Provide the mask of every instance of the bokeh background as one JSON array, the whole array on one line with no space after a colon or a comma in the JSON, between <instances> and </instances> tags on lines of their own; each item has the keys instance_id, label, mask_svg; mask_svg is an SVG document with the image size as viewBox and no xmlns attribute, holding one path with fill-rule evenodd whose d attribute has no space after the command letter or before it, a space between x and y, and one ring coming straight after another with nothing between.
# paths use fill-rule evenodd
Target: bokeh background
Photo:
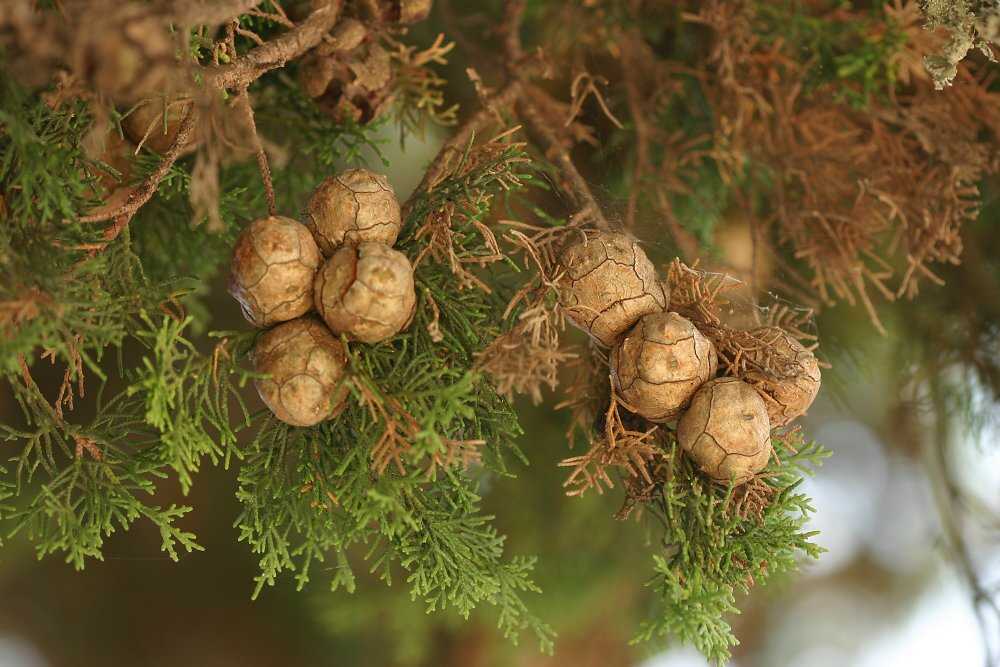
<instances>
[{"instance_id":1,"label":"bokeh background","mask_svg":"<svg viewBox=\"0 0 1000 667\"><path fill-rule=\"evenodd\" d=\"M390 588L362 579L356 594L327 592L321 575L302 593L287 578L250 601L256 563L232 525L238 511L234 471L206 468L184 502L197 508L183 523L206 548L174 563L158 552L159 535L142 523L108 541L103 562L91 562L80 574L54 556L38 562L30 544L15 538L0 556L0 667L78 667L115 665L376 666L597 666L694 667L705 660L685 647L631 646L629 642L650 604L642 587L651 567L644 523L615 521L621 493L566 498L557 462L567 456L566 415L553 409L559 396L548 395L542 405L521 404L525 433L521 446L532 462L514 479L494 479L486 499L512 554L538 554L537 579L544 592L531 598L536 611L559 632L555 656L540 656L528 638L517 648L496 635L488 609L466 621L449 614L428 615L399 582ZM802 426L834 454L805 487L816 503L814 526L827 553L798 574L753 593L733 622L741 640L731 663L743 667L983 666L1000 641L998 613L988 599L1000 592L1000 431L991 395L961 363L932 364L937 323L975 311L979 323L996 333L995 279L1000 273L1000 210L987 183L983 214L966 233L966 266L945 270L946 286L928 287L916 301L880 307L889 334L879 336L862 310L841 304L816 319L826 368L821 394ZM402 151L394 127L385 128L389 177L402 197L413 188L444 134L409 138ZM718 228L709 265L736 272L749 270L750 232L735 220ZM213 329L242 328L244 323L218 277L207 299ZM962 403L931 401L920 373L950 374L948 381L967 388ZM654 220L643 220L639 232L651 255L662 263L671 257ZM622 204L603 184L602 165L585 165L588 178L613 214ZM457 68L449 95L471 107L470 87ZM180 500L179 488L165 482L157 498L164 504ZM17 420L10 397L0 393L0 420ZM42 385L60 380L40 369L35 377Z\"/></svg>"}]
</instances>

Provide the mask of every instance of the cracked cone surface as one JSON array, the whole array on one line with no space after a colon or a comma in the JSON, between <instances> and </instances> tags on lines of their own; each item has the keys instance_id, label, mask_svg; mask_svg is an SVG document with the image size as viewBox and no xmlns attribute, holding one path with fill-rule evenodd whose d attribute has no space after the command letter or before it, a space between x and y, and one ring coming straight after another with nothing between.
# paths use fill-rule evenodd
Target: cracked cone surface
<instances>
[{"instance_id":1,"label":"cracked cone surface","mask_svg":"<svg viewBox=\"0 0 1000 667\"><path fill-rule=\"evenodd\" d=\"M280 324L260 336L253 351L254 370L271 377L254 381L261 398L278 419L294 426L311 426L334 416L346 401L347 389L343 384L347 365L347 357L344 347L321 322L311 316Z\"/></svg>"},{"instance_id":2,"label":"cracked cone surface","mask_svg":"<svg viewBox=\"0 0 1000 667\"><path fill-rule=\"evenodd\" d=\"M324 255L329 256L339 247L345 244L355 245L364 242L379 242L389 246L395 244L401 225L400 206L393 189L385 177L365 169L352 169L326 179L316 188L308 202L305 219Z\"/></svg>"},{"instance_id":3,"label":"cracked cone surface","mask_svg":"<svg viewBox=\"0 0 1000 667\"><path fill-rule=\"evenodd\" d=\"M254 221L242 232L235 245L228 292L238 301L247 320L255 326L264 327L301 316L312 308L312 286L321 258L319 250L307 228L293 219L278 216L274 216Z\"/></svg>"},{"instance_id":4,"label":"cracked cone surface","mask_svg":"<svg viewBox=\"0 0 1000 667\"><path fill-rule=\"evenodd\" d=\"M611 372L619 395L636 413L654 422L671 421L679 415L699 387L715 375L718 367L718 360L714 345L688 320L674 312L659 312L644 316L622 338L611 352Z\"/></svg>"},{"instance_id":5,"label":"cracked cone surface","mask_svg":"<svg viewBox=\"0 0 1000 667\"><path fill-rule=\"evenodd\" d=\"M677 434L679 444L701 471L714 480L725 483L743 484L767 466L772 450L770 439L770 424L763 400L751 386L735 377L723 377L706 382L695 394L689 408L679 420Z\"/></svg>"},{"instance_id":6,"label":"cracked cone surface","mask_svg":"<svg viewBox=\"0 0 1000 667\"><path fill-rule=\"evenodd\" d=\"M785 372L781 376L770 374L755 370L749 370L744 379L762 395L773 428L785 426L806 412L816 397L821 386L821 374L816 356L787 332L777 327L766 327L753 331L763 340L768 341L785 363Z\"/></svg>"},{"instance_id":7,"label":"cracked cone surface","mask_svg":"<svg viewBox=\"0 0 1000 667\"><path fill-rule=\"evenodd\" d=\"M317 308L325 321L334 333L343 333L355 340L368 343L380 342L396 334L408 325L414 313L416 301L412 266L405 255L383 244L369 242L354 246L343 246L335 252L317 274L314 295Z\"/></svg>"},{"instance_id":8,"label":"cracked cone surface","mask_svg":"<svg viewBox=\"0 0 1000 667\"><path fill-rule=\"evenodd\" d=\"M635 239L623 233L593 231L565 248L558 259L562 273L558 283L560 303L571 321L605 346L612 346L619 336L644 315L664 310L669 302L669 295L657 275L655 269Z\"/></svg>"}]
</instances>

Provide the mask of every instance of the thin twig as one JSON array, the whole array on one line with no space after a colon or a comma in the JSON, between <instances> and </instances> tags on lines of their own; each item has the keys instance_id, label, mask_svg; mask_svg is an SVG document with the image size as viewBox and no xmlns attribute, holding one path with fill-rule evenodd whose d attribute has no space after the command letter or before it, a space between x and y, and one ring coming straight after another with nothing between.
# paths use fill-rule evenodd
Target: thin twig
<instances>
[{"instance_id":1,"label":"thin twig","mask_svg":"<svg viewBox=\"0 0 1000 667\"><path fill-rule=\"evenodd\" d=\"M506 55L506 64L511 75L517 77L516 72L510 71L523 57L523 49L520 35L520 31L527 2L523 0L508 0L505 7L504 19L500 27L500 31L503 38L504 51Z\"/></svg>"},{"instance_id":2,"label":"thin twig","mask_svg":"<svg viewBox=\"0 0 1000 667\"><path fill-rule=\"evenodd\" d=\"M547 155L562 171L567 181L561 187L577 208L585 211L597 226L604 229L611 229L585 180L577 169L568 152L563 146L557 135L548 125L536 106L530 99L530 95L540 95L542 91L532 88L517 100L517 113L525 122L530 132L540 140ZM526 77L520 65L524 58L520 29L526 5L525 0L510 0L505 7L505 15L501 28L507 64L508 74L516 81L525 81Z\"/></svg>"},{"instance_id":3,"label":"thin twig","mask_svg":"<svg viewBox=\"0 0 1000 667\"><path fill-rule=\"evenodd\" d=\"M635 128L636 136L636 153L630 190L628 198L625 220L625 227L632 230L635 226L639 195L641 191L640 183L647 171L649 162L649 129L642 106L641 95L638 83L635 78L634 64L631 57L631 48L623 48L622 57L622 71L627 97L628 104ZM629 40L623 40L623 44L629 44ZM690 258L684 258L690 262Z\"/></svg>"},{"instance_id":4,"label":"thin twig","mask_svg":"<svg viewBox=\"0 0 1000 667\"><path fill-rule=\"evenodd\" d=\"M519 27L524 8L524 0L511 0L506 7L505 19L500 31L504 35L507 54L506 68L509 74L508 82L496 93L483 99L482 108L466 120L461 125L444 144L426 171L421 181L404 207L404 217L418 196L432 189L448 168L455 156L463 154L475 135L495 121L502 112L512 107L523 94L527 80L544 70L544 63L540 58L532 56L524 57L520 48Z\"/></svg>"},{"instance_id":5,"label":"thin twig","mask_svg":"<svg viewBox=\"0 0 1000 667\"><path fill-rule=\"evenodd\" d=\"M282 66L287 62L303 54L320 43L324 35L336 24L341 12L343 0L328 0L328 3L313 11L301 24L276 38L252 50L230 64L207 68L203 72L205 82L208 86L219 89L237 89L247 86L268 71Z\"/></svg>"},{"instance_id":6,"label":"thin twig","mask_svg":"<svg viewBox=\"0 0 1000 667\"><path fill-rule=\"evenodd\" d=\"M464 152L473 136L496 120L496 114L512 106L524 89L521 80L513 80L497 93L486 100L484 107L466 120L443 146L425 173L419 185L414 192L415 195L429 190L439 179L456 153L460 154Z\"/></svg>"},{"instance_id":7,"label":"thin twig","mask_svg":"<svg viewBox=\"0 0 1000 667\"><path fill-rule=\"evenodd\" d=\"M644 39L639 30L632 30L621 40L622 48L621 67L629 110L635 127L636 137L636 155L633 171L631 187L628 199L625 222L627 228L633 228L636 222L640 194L643 190L641 183L650 168L649 148L652 144L654 131L646 115L643 102L642 88L637 78L644 56L638 50ZM692 262L700 255L698 239L677 221L666 193L662 187L654 187L655 195L652 203L660 212L662 218L683 258L688 262Z\"/></svg>"},{"instance_id":8,"label":"thin twig","mask_svg":"<svg viewBox=\"0 0 1000 667\"><path fill-rule=\"evenodd\" d=\"M991 592L985 586L976 570L964 533L964 522L960 505L963 493L955 479L951 464L951 435L952 420L939 381L935 378L930 384L936 414L935 427L935 438L926 440L925 451L930 449L933 457L928 463L936 469L939 483L936 495L939 515L954 559L958 570L972 594L972 607L983 637L986 667L998 667L1000 663L1000 652L991 639L995 635L989 617L993 615L995 621L1000 621L1000 604ZM934 377L939 378L942 374L936 373Z\"/></svg>"},{"instance_id":9,"label":"thin twig","mask_svg":"<svg viewBox=\"0 0 1000 667\"><path fill-rule=\"evenodd\" d=\"M263 183L270 217L277 215L277 210L272 178L267 156L264 150L257 128L253 110L249 97L247 86L243 86L237 96L238 103L242 108L250 131L251 141L254 148L259 169ZM238 22L234 20L228 24L226 41L230 54L236 55L235 36L240 30Z\"/></svg>"},{"instance_id":10,"label":"thin twig","mask_svg":"<svg viewBox=\"0 0 1000 667\"><path fill-rule=\"evenodd\" d=\"M535 104L526 96L519 100L517 107L518 114L524 121L530 134L534 135L541 143L548 159L552 160L564 177L559 186L578 209L586 212L594 224L601 229L612 229L585 180L576 167L569 153L556 134L549 126Z\"/></svg>"},{"instance_id":11,"label":"thin twig","mask_svg":"<svg viewBox=\"0 0 1000 667\"><path fill-rule=\"evenodd\" d=\"M264 186L269 215L273 216L277 215L276 201L271 172L267 156L257 130L253 111L246 88L244 86L238 96L239 102L243 109L251 135L251 140L255 150L257 162Z\"/></svg>"},{"instance_id":12,"label":"thin twig","mask_svg":"<svg viewBox=\"0 0 1000 667\"><path fill-rule=\"evenodd\" d=\"M165 154L160 164L129 196L125 203L111 211L81 217L79 221L83 223L90 223L115 220L106 237L107 241L113 240L128 223L138 210L151 199L159 184L182 153L189 142L194 129L196 114L193 104L186 113L181 122L175 139Z\"/></svg>"},{"instance_id":13,"label":"thin twig","mask_svg":"<svg viewBox=\"0 0 1000 667\"><path fill-rule=\"evenodd\" d=\"M329 0L326 4L315 10L298 26L226 65L207 67L201 70L202 78L208 86L216 89L235 88L243 90L263 74L304 53L319 43L323 37L338 21L343 0ZM80 222L88 223L114 220L113 224L106 230L104 245L116 238L128 224L137 211L151 199L162 180L187 146L193 131L197 115L193 104L180 124L177 135L157 169L138 187L129 196L124 204L113 210L81 217ZM255 144L258 149L258 161L268 194L269 209L274 210L274 199L269 168L253 123L251 110L251 126L254 130ZM215 13L198 15L198 22L207 22L207 18L213 18L260 3L247 0L236 0L212 9ZM180 10L182 16L193 17L199 4L193 1Z\"/></svg>"}]
</instances>

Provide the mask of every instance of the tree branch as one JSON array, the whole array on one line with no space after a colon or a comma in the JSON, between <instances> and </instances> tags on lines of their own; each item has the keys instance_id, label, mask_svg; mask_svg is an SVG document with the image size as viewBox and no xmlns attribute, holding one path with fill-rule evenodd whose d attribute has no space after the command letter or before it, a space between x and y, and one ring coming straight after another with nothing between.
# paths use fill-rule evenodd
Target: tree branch
<instances>
[{"instance_id":1,"label":"tree branch","mask_svg":"<svg viewBox=\"0 0 1000 667\"><path fill-rule=\"evenodd\" d=\"M525 0L508 0L505 7L504 20L500 27L500 31L502 35L507 67L510 74L516 76L515 72L511 71L517 62L523 58L523 49L520 34L520 30L526 5Z\"/></svg>"},{"instance_id":2,"label":"tree branch","mask_svg":"<svg viewBox=\"0 0 1000 667\"><path fill-rule=\"evenodd\" d=\"M447 169L455 155L462 155L474 135L494 121L502 111L511 108L523 94L525 81L538 71L539 61L524 58L520 48L519 28L524 9L524 0L509 0L506 7L504 24L501 29L507 54L506 68L509 76L507 83L499 92L483 100L482 108L461 125L444 144L425 172L420 183L404 206L404 217L414 201L419 195L432 189Z\"/></svg>"},{"instance_id":3,"label":"tree branch","mask_svg":"<svg viewBox=\"0 0 1000 667\"><path fill-rule=\"evenodd\" d=\"M499 112L512 106L523 91L523 82L519 80L511 80L505 87L485 101L482 108L464 122L443 145L425 172L421 181L407 202L405 208L409 208L417 196L432 189L447 169L454 156L463 154L475 134L495 121Z\"/></svg>"},{"instance_id":4,"label":"tree branch","mask_svg":"<svg viewBox=\"0 0 1000 667\"><path fill-rule=\"evenodd\" d=\"M268 207L269 215L273 216L277 215L276 201L271 172L267 156L257 130L253 109L245 86L240 92L238 99L239 103L243 110L251 133L252 142L255 148L256 156L264 187Z\"/></svg>"},{"instance_id":5,"label":"tree branch","mask_svg":"<svg viewBox=\"0 0 1000 667\"><path fill-rule=\"evenodd\" d=\"M282 66L288 61L300 56L320 43L323 37L337 23L342 7L342 0L328 0L327 4L317 9L301 24L267 43L250 51L242 57L227 65L206 68L203 72L204 80L209 87L220 89L241 88L248 85L268 71Z\"/></svg>"},{"instance_id":6,"label":"tree branch","mask_svg":"<svg viewBox=\"0 0 1000 667\"><path fill-rule=\"evenodd\" d=\"M930 459L928 473L935 485L935 498L945 537L960 575L964 580L972 596L972 609L980 627L985 653L985 667L1000 667L1000 646L995 646L994 631L996 621L1000 619L1000 603L985 586L974 564L964 532L962 512L960 505L963 493L955 479L950 460L952 443L951 432L953 425L943 389L939 379L943 374L940 370L931 376L930 388L935 411L934 437L926 439L924 444L925 456Z\"/></svg>"},{"instance_id":7,"label":"tree branch","mask_svg":"<svg viewBox=\"0 0 1000 667\"><path fill-rule=\"evenodd\" d=\"M208 87L217 89L236 88L245 94L246 88L255 80L265 73L304 53L316 45L338 20L343 0L329 0L326 4L315 10L303 23L227 65L203 68L201 72ZM194 129L197 113L193 104L180 124L177 135L160 164L129 196L125 203L114 209L81 217L79 222L90 223L114 220L113 224L107 229L105 245L119 235L139 209L151 199L162 180L187 146ZM188 0L177 11L177 20L210 23L222 16L232 17L259 4L260 0L230 0L216 6L205 7L200 0ZM256 140L257 156L268 197L269 210L274 213L275 207L269 169L252 117L252 111L247 98L246 108Z\"/></svg>"},{"instance_id":8,"label":"tree branch","mask_svg":"<svg viewBox=\"0 0 1000 667\"><path fill-rule=\"evenodd\" d=\"M517 113L525 122L529 130L541 144L547 158L553 161L562 172L565 178L560 187L580 211L584 211L599 228L610 230L610 226L585 180L577 169L569 153L562 144L555 131L550 128L530 97L536 93L534 89L529 89L526 94L519 97L517 104ZM526 77L520 65L524 60L520 29L526 4L523 0L511 0L506 4L504 21L501 27L506 58L508 73L516 81L525 81Z\"/></svg>"},{"instance_id":9,"label":"tree branch","mask_svg":"<svg viewBox=\"0 0 1000 667\"><path fill-rule=\"evenodd\" d=\"M597 227L608 231L611 227L585 180L576 167L568 151L562 143L555 131L551 129L541 113L528 96L524 96L517 104L518 115L525 121L530 133L542 144L546 157L558 167L564 177L558 185L578 209L586 212Z\"/></svg>"},{"instance_id":10,"label":"tree branch","mask_svg":"<svg viewBox=\"0 0 1000 667\"><path fill-rule=\"evenodd\" d=\"M626 228L634 228L638 211L639 197L642 190L641 183L650 170L650 147L654 140L654 130L646 116L641 85L637 77L643 62L648 62L653 55L640 52L645 43L640 31L633 29L623 35L621 42L621 67L628 107L634 123L636 147L636 153L626 213ZM690 264L700 255L698 238L676 220L667 192L661 186L653 185L654 194L653 204L658 210L684 260Z\"/></svg>"},{"instance_id":11,"label":"tree branch","mask_svg":"<svg viewBox=\"0 0 1000 667\"><path fill-rule=\"evenodd\" d=\"M125 203L116 209L106 212L80 217L79 222L88 223L100 222L114 219L115 223L109 230L108 241L113 240L140 208L151 199L159 184L182 153L189 141L194 128L196 112L193 104L188 110L181 122L175 140L165 154L159 166L136 188L131 193Z\"/></svg>"}]
</instances>

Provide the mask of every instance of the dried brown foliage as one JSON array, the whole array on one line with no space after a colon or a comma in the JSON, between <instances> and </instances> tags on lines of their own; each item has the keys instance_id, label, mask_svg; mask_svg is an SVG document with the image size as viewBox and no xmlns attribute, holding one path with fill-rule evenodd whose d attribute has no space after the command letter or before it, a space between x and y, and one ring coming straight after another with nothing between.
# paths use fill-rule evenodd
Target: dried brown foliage
<instances>
[{"instance_id":1,"label":"dried brown foliage","mask_svg":"<svg viewBox=\"0 0 1000 667\"><path fill-rule=\"evenodd\" d=\"M600 3L554 5L548 12L545 46L550 57L582 69L594 52L606 52L617 61L608 91L612 113L630 115L630 186L624 218L626 229L654 215L660 232L668 232L684 260L690 263L702 255L701 242L683 224L677 209L677 199L696 196L696 175L701 169L717 170L733 199L733 206L751 229L754 262L776 265L776 273L751 286L756 291L776 289L799 302L820 308L842 301L864 307L879 330L878 299L913 298L922 283L941 283L936 265L957 263L962 252L960 229L977 216L977 182L1000 167L999 94L990 90L988 69L968 58L956 65L955 84L944 94L936 90L924 57L942 51L953 36L947 30L931 31L916 0L892 0L879 9L846 7L835 2L801 2L796 11L831 25L831 35L843 26L866 26L859 39L873 44L903 37L884 63L896 78L875 92L860 90L860 83L824 73L817 85L816 55L761 17L769 4L745 1L674 2L680 22L671 28L704 38L705 50L682 62L670 46L616 20L614 11L625 11L640 26L645 19L665 19L663 3ZM701 135L663 119L686 113L705 117L708 130ZM571 71L560 77L560 86L577 90L571 106L577 110L582 82ZM591 123L591 130L613 129L614 122L592 127L604 118L600 108L578 120ZM695 82L707 103L692 101L689 84ZM953 12L970 3L932 3ZM571 24L580 27L571 38L557 26ZM564 143L573 141L571 133L560 134Z\"/></svg>"},{"instance_id":2,"label":"dried brown foliage","mask_svg":"<svg viewBox=\"0 0 1000 667\"><path fill-rule=\"evenodd\" d=\"M368 411L374 422L382 424L383 431L371 453L372 471L379 475L385 474L392 467L400 476L407 473L407 458L424 428L411 413L405 409L397 399L383 395L370 381L355 377L353 383L361 403ZM422 464L426 478L434 478L438 470L458 466L467 468L480 460L482 447L486 441L475 439L463 439L441 438L442 449L430 452Z\"/></svg>"},{"instance_id":3,"label":"dried brown foliage","mask_svg":"<svg viewBox=\"0 0 1000 667\"><path fill-rule=\"evenodd\" d=\"M571 228L541 227L504 219L501 223L509 229L502 237L509 247L506 251L507 256L520 260L527 271L534 273L535 277L516 292L509 302L503 316L505 320L520 309L516 322L510 330L496 339L478 355L477 367L491 376L499 392L510 399L515 394L528 394L537 405L542 399L542 388L556 389L560 372L566 365L575 362L578 356L576 352L561 348L560 335L565 328L565 319L555 296L556 250Z\"/></svg>"},{"instance_id":4,"label":"dried brown foliage","mask_svg":"<svg viewBox=\"0 0 1000 667\"><path fill-rule=\"evenodd\" d=\"M74 410L74 396L85 397L85 377L83 367L83 357L80 352L82 336L78 334L67 340L67 355L68 360L58 392L57 396L53 404L57 419L63 419L64 409ZM48 359L52 364L56 364L56 352L50 349L44 351L41 355L41 359Z\"/></svg>"},{"instance_id":5,"label":"dried brown foliage","mask_svg":"<svg viewBox=\"0 0 1000 667\"><path fill-rule=\"evenodd\" d=\"M571 449L575 446L578 434L582 434L589 445L597 428L598 416L607 409L609 398L604 388L610 380L606 353L598 348L595 343L589 341L564 368L570 379L564 384L563 392L564 398L555 408L569 410L570 420L566 433L566 439Z\"/></svg>"},{"instance_id":6,"label":"dried brown foliage","mask_svg":"<svg viewBox=\"0 0 1000 667\"><path fill-rule=\"evenodd\" d=\"M415 238L424 241L425 245L414 261L414 268L426 257L430 256L435 262L448 264L461 289L474 287L488 293L493 290L474 272L474 267L502 261L505 257L500 249L493 231L479 220L471 220L470 223L482 237L492 252L488 254L469 255L456 249L454 237L456 224L468 218L462 207L454 202L448 202L444 206L428 215L415 234ZM475 196L488 198L489 195L479 193Z\"/></svg>"},{"instance_id":7,"label":"dried brown foliage","mask_svg":"<svg viewBox=\"0 0 1000 667\"><path fill-rule=\"evenodd\" d=\"M36 287L19 289L16 298L0 301L0 337L13 337L20 325L39 316L43 309L54 306L53 298Z\"/></svg>"},{"instance_id":8,"label":"dried brown foliage","mask_svg":"<svg viewBox=\"0 0 1000 667\"><path fill-rule=\"evenodd\" d=\"M489 293L492 289L475 273L475 269L504 260L506 256L500 247L494 232L485 224L473 218L471 213L482 207L488 207L494 195L478 188L466 188L462 195L427 213L415 232L413 237L424 242L424 247L412 261L415 268L427 257L449 266L462 288L474 287ZM427 185L430 191L446 180L461 180L480 170L483 165L492 163L491 173L498 177L502 187L513 187L518 185L515 166L526 160L507 152L511 147L521 146L510 142L510 136L517 128L500 133L490 141L473 146L466 146L462 152L443 149L429 174L433 171L434 177ZM456 246L456 229L469 223L482 238L490 252L471 254Z\"/></svg>"},{"instance_id":9,"label":"dried brown foliage","mask_svg":"<svg viewBox=\"0 0 1000 667\"><path fill-rule=\"evenodd\" d=\"M552 391L557 387L559 373L566 364L576 358L575 352L560 349L560 334L565 327L559 311L552 305L547 288L535 289L534 294L522 310L511 330L498 337L478 355L477 367L491 377L498 392L511 400L515 394L528 394L536 405L542 401L542 388L546 386ZM516 302L512 302L507 311L508 316Z\"/></svg>"},{"instance_id":10,"label":"dried brown foliage","mask_svg":"<svg viewBox=\"0 0 1000 667\"><path fill-rule=\"evenodd\" d=\"M799 365L782 353L774 344L774 338L761 331L759 327L779 327L797 339L808 343L816 339L808 330L812 321L812 311L795 309L780 304L765 311L741 299L742 283L724 274L703 272L688 266L676 258L669 266L667 280L671 288L670 310L677 312L693 322L697 328L715 344L722 372L727 375L742 377L750 369L778 378L792 377L801 371Z\"/></svg>"},{"instance_id":11,"label":"dried brown foliage","mask_svg":"<svg viewBox=\"0 0 1000 667\"><path fill-rule=\"evenodd\" d=\"M570 473L563 484L569 496L581 495L591 488L600 493L615 487L610 473L617 470L631 478L641 479L643 483L633 482L643 488L654 484L652 467L657 460L663 458L664 453L655 436L658 426L642 422L642 427L626 422L619 409L620 403L612 385L609 381L610 402L604 414L603 433L591 441L589 450L583 455L567 458L559 463L560 467L570 468Z\"/></svg>"},{"instance_id":12,"label":"dried brown foliage","mask_svg":"<svg viewBox=\"0 0 1000 667\"><path fill-rule=\"evenodd\" d=\"M1000 127L1000 97L987 89L987 81L963 64L956 87L945 96L936 92L926 72L913 66L913 54L901 53L897 64L905 67L907 85L897 87L888 97L872 96L869 109L857 110L827 89L807 90L805 80L811 64L788 57L778 44L765 44L754 35L754 11L749 3L712 0L686 19L708 26L715 35L707 69L698 74L720 120L712 143L717 162L731 182L740 179L743 164L750 163L753 172L769 172L773 184L767 208L754 213L772 247L787 247L809 272L795 280L808 285L825 305L840 300L864 305L877 328L882 328L870 294L872 289L887 299L915 295L922 280L939 282L932 265L958 262L961 252L960 227L977 216L977 181L998 167L997 132ZM891 10L912 44L926 39L913 3L897 3ZM764 187L751 176L746 188Z\"/></svg>"},{"instance_id":13,"label":"dried brown foliage","mask_svg":"<svg viewBox=\"0 0 1000 667\"><path fill-rule=\"evenodd\" d=\"M406 45L389 38L390 56L396 71L396 86L395 95L405 101L398 108L425 113L429 119L440 125L452 125L457 121L458 105L447 105L443 91L446 81L428 66L432 64L443 65L447 64L446 56L454 49L454 43L445 41L443 34L439 34L432 44L424 49ZM403 125L419 131L422 127L421 121L414 117L403 115L398 118Z\"/></svg>"}]
</instances>

